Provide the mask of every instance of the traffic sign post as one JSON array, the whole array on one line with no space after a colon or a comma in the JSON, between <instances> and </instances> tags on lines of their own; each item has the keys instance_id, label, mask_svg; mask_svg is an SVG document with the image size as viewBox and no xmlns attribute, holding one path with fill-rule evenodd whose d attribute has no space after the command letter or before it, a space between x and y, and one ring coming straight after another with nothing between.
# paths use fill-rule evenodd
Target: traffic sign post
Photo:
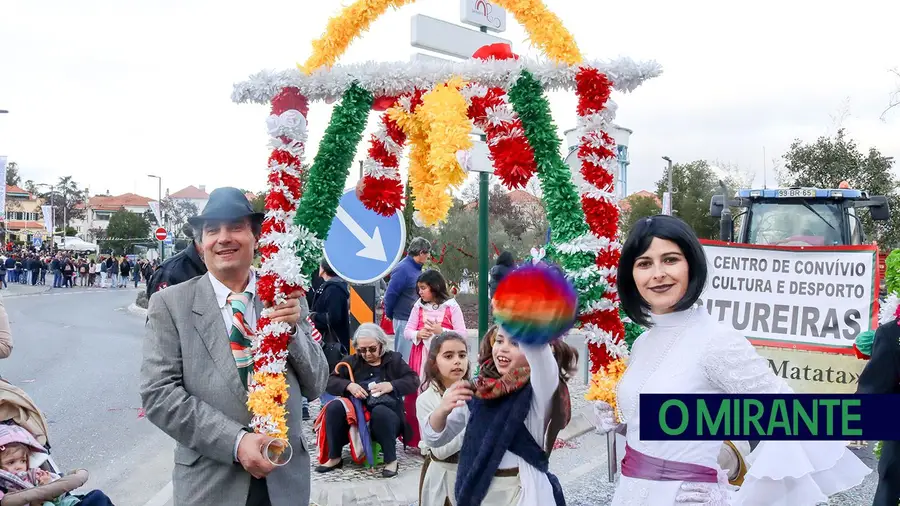
<instances>
[{"instance_id":1,"label":"traffic sign post","mask_svg":"<svg viewBox=\"0 0 900 506\"><path fill-rule=\"evenodd\" d=\"M510 41L487 33L491 31L498 33L506 30L506 13L504 9L488 0L460 0L461 22L478 27L479 31L472 30L456 24L421 15L414 15L411 20L411 45L415 48L424 49L460 59L470 59L477 50L487 45L501 43L512 45ZM493 170L483 132L473 132L480 137L480 142L475 142L471 151L460 163L466 162L466 170L479 173L479 224L478 228L479 282L478 286L479 298L479 317L478 322L479 340L488 331L488 280L489 272L488 225L489 220L488 207L490 175ZM442 59L429 55L418 54L413 56L414 61L431 61Z\"/></svg>"},{"instance_id":2,"label":"traffic sign post","mask_svg":"<svg viewBox=\"0 0 900 506\"><path fill-rule=\"evenodd\" d=\"M336 274L350 283L363 284L372 283L387 275L402 256L406 242L406 229L402 214L396 212L388 218L368 209L359 201L354 188L345 192L341 199L324 245L324 255Z\"/></svg>"}]
</instances>

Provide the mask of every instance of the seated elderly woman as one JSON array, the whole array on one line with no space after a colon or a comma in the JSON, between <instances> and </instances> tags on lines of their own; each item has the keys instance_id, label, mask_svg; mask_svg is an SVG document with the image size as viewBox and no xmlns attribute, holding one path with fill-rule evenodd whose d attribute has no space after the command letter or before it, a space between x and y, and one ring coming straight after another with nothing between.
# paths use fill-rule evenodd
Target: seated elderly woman
<instances>
[{"instance_id":1,"label":"seated elderly woman","mask_svg":"<svg viewBox=\"0 0 900 506\"><path fill-rule=\"evenodd\" d=\"M339 367L329 378L325 392L334 396L360 399L370 414L369 429L373 440L382 447L385 466L381 475L387 479L397 475L396 437L403 436L405 442L411 437L412 429L405 421L403 397L415 392L419 385L419 375L409 367L400 354L387 349L387 338L380 326L366 322L359 327L353 337L353 343L356 353L342 359L350 365L355 381L351 381L347 367ZM320 445L320 464L315 471L322 473L343 467L342 453L344 446L350 443L350 424L347 406L341 399L334 399L324 406L325 445ZM327 449L328 461L321 453Z\"/></svg>"}]
</instances>

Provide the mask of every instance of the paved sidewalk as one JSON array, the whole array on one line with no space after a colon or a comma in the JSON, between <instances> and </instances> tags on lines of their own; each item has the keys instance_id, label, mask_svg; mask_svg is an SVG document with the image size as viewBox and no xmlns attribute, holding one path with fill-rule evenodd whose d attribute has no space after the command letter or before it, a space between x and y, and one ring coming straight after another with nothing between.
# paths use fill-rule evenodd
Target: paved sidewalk
<instances>
[{"instance_id":1,"label":"paved sidewalk","mask_svg":"<svg viewBox=\"0 0 900 506\"><path fill-rule=\"evenodd\" d=\"M7 286L0 289L0 296L6 298L27 295L34 295L44 293L51 289L51 285L35 285L15 283L8 283Z\"/></svg>"}]
</instances>

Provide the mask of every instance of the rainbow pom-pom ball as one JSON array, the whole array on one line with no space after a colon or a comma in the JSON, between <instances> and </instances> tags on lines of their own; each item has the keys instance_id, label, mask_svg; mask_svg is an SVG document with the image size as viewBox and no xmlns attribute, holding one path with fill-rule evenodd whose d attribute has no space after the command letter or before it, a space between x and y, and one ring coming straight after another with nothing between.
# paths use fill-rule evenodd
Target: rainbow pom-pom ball
<instances>
[{"instance_id":1,"label":"rainbow pom-pom ball","mask_svg":"<svg viewBox=\"0 0 900 506\"><path fill-rule=\"evenodd\" d=\"M561 337L573 327L577 318L578 298L576 290L559 270L551 266L539 264L521 267L508 274L499 284L492 302L494 317L500 326L512 339L527 345L537 345L546 344Z\"/></svg>"}]
</instances>

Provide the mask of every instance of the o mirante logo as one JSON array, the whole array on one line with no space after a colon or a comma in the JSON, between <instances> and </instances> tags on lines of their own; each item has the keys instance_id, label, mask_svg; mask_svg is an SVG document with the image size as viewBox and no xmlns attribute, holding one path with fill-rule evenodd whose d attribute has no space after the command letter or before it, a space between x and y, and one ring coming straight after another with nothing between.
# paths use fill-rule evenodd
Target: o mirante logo
<instances>
[{"instance_id":1,"label":"o mirante logo","mask_svg":"<svg viewBox=\"0 0 900 506\"><path fill-rule=\"evenodd\" d=\"M900 412L900 396L886 395L817 394L763 394L757 395L689 394L643 394L640 399L641 440L712 440L735 439L758 440L900 440L900 424L895 423Z\"/></svg>"}]
</instances>

